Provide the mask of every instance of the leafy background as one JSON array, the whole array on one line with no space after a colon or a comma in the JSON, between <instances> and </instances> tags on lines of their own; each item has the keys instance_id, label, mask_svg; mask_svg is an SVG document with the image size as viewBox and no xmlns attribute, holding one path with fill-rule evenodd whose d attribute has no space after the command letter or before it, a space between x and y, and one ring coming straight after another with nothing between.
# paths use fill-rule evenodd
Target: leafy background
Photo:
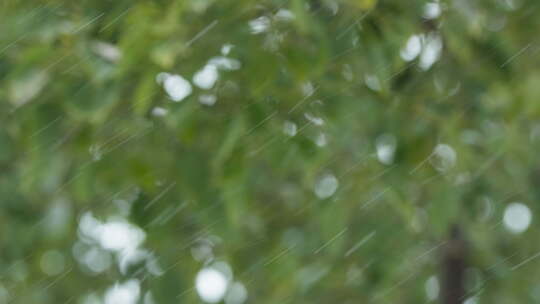
<instances>
[{"instance_id":1,"label":"leafy background","mask_svg":"<svg viewBox=\"0 0 540 304\"><path fill-rule=\"evenodd\" d=\"M224 298L229 303L420 303L436 301L441 248L452 223L460 224L470 245L467 287L468 303L532 303L540 300L538 285L537 203L539 196L540 98L537 30L540 26L539 2L530 0L459 0L438 2L385 0L309 0L41 1L4 0L0 4L0 289L0 303L112 303L106 295L119 286L136 286L137 303L201 303L194 284L199 270L212 267L228 273L229 287L236 281L236 294ZM505 210L515 201L523 203L532 214L532 224L518 234L503 222ZM127 240L123 234L106 244L91 235L108 223L116 223L139 238ZM189 95L175 100L167 81L177 86L179 77L191 83ZM196 86L195 75L206 67L219 78L206 87ZM248 299L237 295L244 287Z\"/></svg>"}]
</instances>

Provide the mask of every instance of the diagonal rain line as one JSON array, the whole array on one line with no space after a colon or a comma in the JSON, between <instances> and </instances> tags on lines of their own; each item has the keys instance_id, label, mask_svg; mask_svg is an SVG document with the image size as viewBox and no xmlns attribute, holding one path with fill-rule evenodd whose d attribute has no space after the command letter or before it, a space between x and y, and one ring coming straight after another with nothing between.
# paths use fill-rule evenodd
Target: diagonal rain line
<instances>
[{"instance_id":1,"label":"diagonal rain line","mask_svg":"<svg viewBox=\"0 0 540 304\"><path fill-rule=\"evenodd\" d=\"M377 194L371 199L365 203L361 206L361 209L365 209L366 208L381 197L387 192L389 191L391 187L388 187L384 189L384 190Z\"/></svg>"},{"instance_id":2,"label":"diagonal rain line","mask_svg":"<svg viewBox=\"0 0 540 304\"><path fill-rule=\"evenodd\" d=\"M397 164L395 164L385 169L381 172L377 174L369 179L367 180L370 181L374 181L383 176L390 171L397 167Z\"/></svg>"},{"instance_id":3,"label":"diagonal rain line","mask_svg":"<svg viewBox=\"0 0 540 304\"><path fill-rule=\"evenodd\" d=\"M125 127L116 134L112 136L104 142L96 147L98 147L98 149L104 149L107 145L115 140L119 137L123 135L128 132L128 127Z\"/></svg>"},{"instance_id":4,"label":"diagonal rain line","mask_svg":"<svg viewBox=\"0 0 540 304\"><path fill-rule=\"evenodd\" d=\"M488 272L492 270L496 267L502 264L507 261L513 257L517 255L518 252L515 252L515 253L511 255L506 257L500 261L492 265L487 268L486 267L486 272Z\"/></svg>"},{"instance_id":5,"label":"diagonal rain line","mask_svg":"<svg viewBox=\"0 0 540 304\"><path fill-rule=\"evenodd\" d=\"M125 10L120 14L116 17L109 23L98 32L100 33L108 28L118 21L121 18L133 8L133 5Z\"/></svg>"},{"instance_id":6,"label":"diagonal rain line","mask_svg":"<svg viewBox=\"0 0 540 304\"><path fill-rule=\"evenodd\" d=\"M113 151L134 138L141 137L149 133L154 127L155 126L151 126L144 130L143 130L134 134L130 136L126 139L120 142L116 145L112 147L108 150L104 152L103 151L103 155L107 154Z\"/></svg>"},{"instance_id":7,"label":"diagonal rain line","mask_svg":"<svg viewBox=\"0 0 540 304\"><path fill-rule=\"evenodd\" d=\"M416 63L415 61L411 61L411 63L407 64L397 71L395 72L389 77L383 80L385 81L389 81L396 77L397 76L402 73L410 67L414 65Z\"/></svg>"},{"instance_id":8,"label":"diagonal rain line","mask_svg":"<svg viewBox=\"0 0 540 304\"><path fill-rule=\"evenodd\" d=\"M285 143L298 135L307 127L313 123L312 121L308 121L308 122L298 129L296 133L292 136L290 136L286 137L283 141L283 143Z\"/></svg>"},{"instance_id":9,"label":"diagonal rain line","mask_svg":"<svg viewBox=\"0 0 540 304\"><path fill-rule=\"evenodd\" d=\"M61 62L67 57L73 55L72 51L68 51L68 53L64 55L57 60L51 64L50 64L41 72L47 72L47 71L55 66Z\"/></svg>"},{"instance_id":10,"label":"diagonal rain line","mask_svg":"<svg viewBox=\"0 0 540 304\"><path fill-rule=\"evenodd\" d=\"M63 274L57 278L52 282L44 288L42 289L45 290L46 290L51 287L57 283L66 276L74 269L72 268L71 268L68 270Z\"/></svg>"},{"instance_id":11,"label":"diagonal rain line","mask_svg":"<svg viewBox=\"0 0 540 304\"><path fill-rule=\"evenodd\" d=\"M274 112L265 118L260 122L252 128L246 132L246 136L250 134L259 127L278 113L278 111L274 111Z\"/></svg>"},{"instance_id":12,"label":"diagonal rain line","mask_svg":"<svg viewBox=\"0 0 540 304\"><path fill-rule=\"evenodd\" d=\"M540 257L540 252L537 252L537 253L531 256L523 261L512 267L511 268L512 271L517 269L527 263L539 257Z\"/></svg>"},{"instance_id":13,"label":"diagonal rain line","mask_svg":"<svg viewBox=\"0 0 540 304\"><path fill-rule=\"evenodd\" d=\"M308 94L291 108L288 113L289 114L290 114L295 111L298 107L311 97L318 91L319 87L318 85L310 94Z\"/></svg>"},{"instance_id":14,"label":"diagonal rain line","mask_svg":"<svg viewBox=\"0 0 540 304\"><path fill-rule=\"evenodd\" d=\"M440 173L438 173L430 177L425 179L425 180L421 182L421 185L424 186L433 181L445 175L447 173L442 172Z\"/></svg>"},{"instance_id":15,"label":"diagonal rain line","mask_svg":"<svg viewBox=\"0 0 540 304\"><path fill-rule=\"evenodd\" d=\"M143 228L147 228L147 227L156 225L157 223L161 222L161 226L167 222L172 218L178 213L186 207L187 207L188 203L184 202L177 207L175 208L171 211L171 209L167 209L163 211L160 215L156 216L152 221L147 224L143 226Z\"/></svg>"},{"instance_id":16,"label":"diagonal rain line","mask_svg":"<svg viewBox=\"0 0 540 304\"><path fill-rule=\"evenodd\" d=\"M70 72L74 69L79 65L84 62L92 58L90 57L92 56L85 56L85 58L80 60L76 63L70 66L68 69L64 70L61 74L66 74Z\"/></svg>"},{"instance_id":17,"label":"diagonal rain line","mask_svg":"<svg viewBox=\"0 0 540 304\"><path fill-rule=\"evenodd\" d=\"M296 247L296 244L292 246L287 248L280 253L276 256L265 263L263 266L267 266L286 254L291 250Z\"/></svg>"},{"instance_id":18,"label":"diagonal rain line","mask_svg":"<svg viewBox=\"0 0 540 304\"><path fill-rule=\"evenodd\" d=\"M410 175L414 174L417 170L421 168L424 164L432 158L435 154L433 152L429 154L429 155L410 171L409 172Z\"/></svg>"},{"instance_id":19,"label":"diagonal rain line","mask_svg":"<svg viewBox=\"0 0 540 304\"><path fill-rule=\"evenodd\" d=\"M533 43L530 43L528 44L515 54L512 56L500 66L500 68L505 67L507 65L516 58L525 52L532 44Z\"/></svg>"},{"instance_id":20,"label":"diagonal rain line","mask_svg":"<svg viewBox=\"0 0 540 304\"><path fill-rule=\"evenodd\" d=\"M344 35L354 28L354 26L361 22L373 9L374 8L371 8L364 13L356 20L343 31L339 34L336 36L336 40L340 40Z\"/></svg>"},{"instance_id":21,"label":"diagonal rain line","mask_svg":"<svg viewBox=\"0 0 540 304\"><path fill-rule=\"evenodd\" d=\"M195 287L190 287L190 288L180 293L176 298L178 299L182 297L186 294L187 294L195 289Z\"/></svg>"},{"instance_id":22,"label":"diagonal rain line","mask_svg":"<svg viewBox=\"0 0 540 304\"><path fill-rule=\"evenodd\" d=\"M21 40L25 38L30 33L26 33L22 35L19 38L5 46L4 48L0 49L0 54L1 54L11 47L12 46L17 43Z\"/></svg>"},{"instance_id":23,"label":"diagonal rain line","mask_svg":"<svg viewBox=\"0 0 540 304\"><path fill-rule=\"evenodd\" d=\"M364 244L371 240L376 233L376 231L373 231L363 238L356 244L346 252L344 256L347 257L357 250Z\"/></svg>"},{"instance_id":24,"label":"diagonal rain line","mask_svg":"<svg viewBox=\"0 0 540 304\"><path fill-rule=\"evenodd\" d=\"M419 255L415 260L415 262L421 259L435 250L440 247L446 244L447 242L448 241L444 241L429 249L425 252Z\"/></svg>"},{"instance_id":25,"label":"diagonal rain line","mask_svg":"<svg viewBox=\"0 0 540 304\"><path fill-rule=\"evenodd\" d=\"M66 187L78 178L84 173L84 169L90 165L93 164L93 161L89 161L85 163L82 166L76 170L80 171L67 181L58 187L55 193L57 194L61 192Z\"/></svg>"},{"instance_id":26,"label":"diagonal rain line","mask_svg":"<svg viewBox=\"0 0 540 304\"><path fill-rule=\"evenodd\" d=\"M47 129L53 125L61 118L62 118L62 115L59 115L58 117L49 123L45 126L40 129L32 134L29 138L32 138L40 134Z\"/></svg>"},{"instance_id":27,"label":"diagonal rain line","mask_svg":"<svg viewBox=\"0 0 540 304\"><path fill-rule=\"evenodd\" d=\"M47 3L36 6L32 9L24 16L20 17L18 21L16 21L16 24L20 24L27 20L25 19L30 19L34 17L34 15L39 14L39 10L43 8L45 8L51 3Z\"/></svg>"},{"instance_id":28,"label":"diagonal rain line","mask_svg":"<svg viewBox=\"0 0 540 304\"><path fill-rule=\"evenodd\" d=\"M278 137L279 136L275 135L265 143L260 146L259 148L248 153L249 158L254 156L267 147L275 141Z\"/></svg>"},{"instance_id":29,"label":"diagonal rain line","mask_svg":"<svg viewBox=\"0 0 540 304\"><path fill-rule=\"evenodd\" d=\"M80 31L84 29L86 27L93 23L103 16L106 13L101 13L83 25L79 27L79 28L73 31L72 34L76 34Z\"/></svg>"},{"instance_id":30,"label":"diagonal rain line","mask_svg":"<svg viewBox=\"0 0 540 304\"><path fill-rule=\"evenodd\" d=\"M185 44L188 46L188 47L192 45L192 44L203 36L215 26L218 22L218 20L215 20L198 33L190 40Z\"/></svg>"},{"instance_id":31,"label":"diagonal rain line","mask_svg":"<svg viewBox=\"0 0 540 304\"><path fill-rule=\"evenodd\" d=\"M365 161L367 161L370 156L371 155L363 155L361 159L355 162L351 165L350 165L348 169L340 175L339 174L339 178L341 178L345 176L353 171L358 167L365 163Z\"/></svg>"},{"instance_id":32,"label":"diagonal rain line","mask_svg":"<svg viewBox=\"0 0 540 304\"><path fill-rule=\"evenodd\" d=\"M322 246L316 250L315 249L314 254L317 254L332 243L333 242L342 235L348 230L348 227L346 227L331 239L328 241Z\"/></svg>"},{"instance_id":33,"label":"diagonal rain line","mask_svg":"<svg viewBox=\"0 0 540 304\"><path fill-rule=\"evenodd\" d=\"M417 272L413 272L410 274L404 279L394 285L386 290L374 296L374 299L380 299L385 297L395 289L399 287L407 282L411 279L416 275L417 275Z\"/></svg>"},{"instance_id":34,"label":"diagonal rain line","mask_svg":"<svg viewBox=\"0 0 540 304\"><path fill-rule=\"evenodd\" d=\"M175 186L177 182L175 182L177 181L173 182L163 190L153 199L142 209L145 210L146 210L158 201L168 192Z\"/></svg>"},{"instance_id":35,"label":"diagonal rain line","mask_svg":"<svg viewBox=\"0 0 540 304\"><path fill-rule=\"evenodd\" d=\"M72 182L83 174L83 169L94 163L94 161L90 160L84 164L77 170L81 171L79 172L73 177L59 187L56 191L56 193L58 193L63 190L66 186L72 183ZM103 155L107 154L111 152L127 142L132 139L138 137L146 135L153 127L153 126L147 128L147 130L142 131L135 134L129 137L125 140L121 142L107 151L103 153Z\"/></svg>"},{"instance_id":36,"label":"diagonal rain line","mask_svg":"<svg viewBox=\"0 0 540 304\"><path fill-rule=\"evenodd\" d=\"M333 56L330 60L330 62L332 62L336 60L342 56L361 47L361 45L359 44L357 45L352 47L345 50L338 54Z\"/></svg>"},{"instance_id":37,"label":"diagonal rain line","mask_svg":"<svg viewBox=\"0 0 540 304\"><path fill-rule=\"evenodd\" d=\"M488 159L487 161L482 164L478 170L476 170L474 175L472 178L472 180L474 180L481 176L484 172L488 170L496 161L502 157L505 152L502 148L501 150Z\"/></svg>"}]
</instances>

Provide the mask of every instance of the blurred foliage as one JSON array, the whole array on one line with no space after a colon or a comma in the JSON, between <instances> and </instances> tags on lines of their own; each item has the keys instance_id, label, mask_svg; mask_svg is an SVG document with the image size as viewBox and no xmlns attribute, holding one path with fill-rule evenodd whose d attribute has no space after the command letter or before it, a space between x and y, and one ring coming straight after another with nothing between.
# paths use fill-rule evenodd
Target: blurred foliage
<instances>
[{"instance_id":1,"label":"blurred foliage","mask_svg":"<svg viewBox=\"0 0 540 304\"><path fill-rule=\"evenodd\" d=\"M0 303L95 303L111 285L134 278L140 282L140 303L164 303L200 303L194 284L197 271L218 261L227 263L248 292L247 303L426 303L425 280L439 273L439 249L450 225L459 221L471 245L469 293L481 303L531 303L540 301L540 291L534 278L540 275L539 261L530 260L526 267L514 267L540 251L534 240L539 227L536 218L539 197L540 97L537 30L540 26L540 2L531 0L459 0L438 2L386 0L271 0L38 1L2 0L0 8L0 168ZM122 254L100 249L102 263L111 254L113 264L94 271L78 255L100 246L84 239L81 230L82 217L90 214L101 222L120 218L145 231L142 247L162 271L150 271L149 259L122 267ZM509 233L501 222L505 209L513 200L525 203L533 213L532 225L522 234ZM195 86L193 77L213 59L241 65L237 68L217 67L218 80L207 89ZM179 75L191 82L192 92L180 101L174 101L159 78ZM193 253L202 248L212 251L204 259ZM438 17L426 9L434 5L441 11ZM410 41L415 34L421 43L421 50Z\"/></svg>"}]
</instances>

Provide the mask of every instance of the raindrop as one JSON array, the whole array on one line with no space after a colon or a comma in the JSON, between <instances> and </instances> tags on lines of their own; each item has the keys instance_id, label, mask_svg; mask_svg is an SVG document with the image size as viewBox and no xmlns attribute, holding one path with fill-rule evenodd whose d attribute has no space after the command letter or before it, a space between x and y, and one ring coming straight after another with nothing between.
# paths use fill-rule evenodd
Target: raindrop
<instances>
[{"instance_id":1,"label":"raindrop","mask_svg":"<svg viewBox=\"0 0 540 304\"><path fill-rule=\"evenodd\" d=\"M291 137L296 135L297 133L297 125L293 122L289 121L285 121L283 128L283 131L286 135L291 136Z\"/></svg>"},{"instance_id":2,"label":"raindrop","mask_svg":"<svg viewBox=\"0 0 540 304\"><path fill-rule=\"evenodd\" d=\"M92 46L93 51L103 58L111 62L116 62L121 59L122 55L122 54L119 48L112 44L100 41L96 41Z\"/></svg>"},{"instance_id":3,"label":"raindrop","mask_svg":"<svg viewBox=\"0 0 540 304\"><path fill-rule=\"evenodd\" d=\"M227 263L222 261L219 261L212 264L212 268L217 270L223 274L226 278L228 282L229 281L233 279L233 272L231 267Z\"/></svg>"},{"instance_id":4,"label":"raindrop","mask_svg":"<svg viewBox=\"0 0 540 304\"><path fill-rule=\"evenodd\" d=\"M302 91L305 97L306 96L311 96L315 92L315 88L311 82L307 82L302 85Z\"/></svg>"},{"instance_id":5,"label":"raindrop","mask_svg":"<svg viewBox=\"0 0 540 304\"><path fill-rule=\"evenodd\" d=\"M99 238L99 230L101 226L101 222L93 216L91 212L85 212L81 217L79 224L79 231L82 237L82 241L91 242Z\"/></svg>"},{"instance_id":6,"label":"raindrop","mask_svg":"<svg viewBox=\"0 0 540 304\"><path fill-rule=\"evenodd\" d=\"M475 130L469 129L468 130L464 130L461 134L461 141L467 144L472 145L479 144L477 143L481 142L482 137L481 133Z\"/></svg>"},{"instance_id":7,"label":"raindrop","mask_svg":"<svg viewBox=\"0 0 540 304\"><path fill-rule=\"evenodd\" d=\"M8 303L9 295L8 290L2 286L0 283L0 303Z\"/></svg>"},{"instance_id":8,"label":"raindrop","mask_svg":"<svg viewBox=\"0 0 540 304\"><path fill-rule=\"evenodd\" d=\"M519 5L516 0L500 0L499 3L501 3L504 7L506 9L510 11L515 10L517 9Z\"/></svg>"},{"instance_id":9,"label":"raindrop","mask_svg":"<svg viewBox=\"0 0 540 304\"><path fill-rule=\"evenodd\" d=\"M131 248L127 248L117 254L118 262L118 267L121 273L125 275L129 269L129 267L136 264L141 263L146 260L149 256L149 252L147 250L143 249Z\"/></svg>"},{"instance_id":10,"label":"raindrop","mask_svg":"<svg viewBox=\"0 0 540 304\"><path fill-rule=\"evenodd\" d=\"M93 293L92 293L84 296L80 302L82 304L102 304L102 302L100 298L97 294Z\"/></svg>"},{"instance_id":11,"label":"raindrop","mask_svg":"<svg viewBox=\"0 0 540 304\"><path fill-rule=\"evenodd\" d=\"M363 276L363 272L361 268L360 267L352 266L354 267L350 267L347 271L345 284L353 286L357 286L361 284L364 279Z\"/></svg>"},{"instance_id":12,"label":"raindrop","mask_svg":"<svg viewBox=\"0 0 540 304\"><path fill-rule=\"evenodd\" d=\"M457 156L455 150L450 146L446 144L438 144L435 148L432 155L429 160L435 169L441 172L445 172L456 164Z\"/></svg>"},{"instance_id":13,"label":"raindrop","mask_svg":"<svg viewBox=\"0 0 540 304\"><path fill-rule=\"evenodd\" d=\"M507 22L507 17L504 15L497 15L499 16L494 16L488 20L486 24L486 28L491 31L496 32L501 31L506 26Z\"/></svg>"},{"instance_id":14,"label":"raindrop","mask_svg":"<svg viewBox=\"0 0 540 304\"><path fill-rule=\"evenodd\" d=\"M222 56L216 56L218 57L214 57L207 63L214 66L218 68L218 69L227 70L237 70L241 67L241 63L238 60L229 58Z\"/></svg>"},{"instance_id":15,"label":"raindrop","mask_svg":"<svg viewBox=\"0 0 540 304\"><path fill-rule=\"evenodd\" d=\"M236 282L231 285L231 286L225 297L225 303L228 304L240 304L244 303L247 299L248 295L248 293L244 285L240 282Z\"/></svg>"},{"instance_id":16,"label":"raindrop","mask_svg":"<svg viewBox=\"0 0 540 304\"><path fill-rule=\"evenodd\" d=\"M290 248L300 245L305 241L305 237L303 231L297 228L293 227L288 229L283 233L282 238L282 243L283 243L285 247Z\"/></svg>"},{"instance_id":17,"label":"raindrop","mask_svg":"<svg viewBox=\"0 0 540 304\"><path fill-rule=\"evenodd\" d=\"M367 74L369 75L365 75L365 82L366 86L375 91L381 91L381 84L379 78L375 75L371 75Z\"/></svg>"},{"instance_id":18,"label":"raindrop","mask_svg":"<svg viewBox=\"0 0 540 304\"><path fill-rule=\"evenodd\" d=\"M72 206L67 200L63 198L59 198L48 210L46 215L44 224L47 228L47 232L52 236L59 237L67 233L68 233L72 215Z\"/></svg>"},{"instance_id":19,"label":"raindrop","mask_svg":"<svg viewBox=\"0 0 540 304\"><path fill-rule=\"evenodd\" d=\"M267 31L270 25L270 19L267 17L263 16L256 19L249 21L249 25L253 34L258 34Z\"/></svg>"},{"instance_id":20,"label":"raindrop","mask_svg":"<svg viewBox=\"0 0 540 304\"><path fill-rule=\"evenodd\" d=\"M455 185L462 185L468 183L472 180L472 174L471 176L470 172L462 172L457 175L455 179Z\"/></svg>"},{"instance_id":21,"label":"raindrop","mask_svg":"<svg viewBox=\"0 0 540 304\"><path fill-rule=\"evenodd\" d=\"M191 94L192 90L192 86L189 82L179 75L167 75L163 81L164 87L169 96L173 101L178 102L182 100ZM158 82L159 80L159 73L158 75Z\"/></svg>"},{"instance_id":22,"label":"raindrop","mask_svg":"<svg viewBox=\"0 0 540 304\"><path fill-rule=\"evenodd\" d=\"M166 115L167 115L168 112L169 111L164 108L160 107L154 107L152 110L152 115L158 117L162 117Z\"/></svg>"},{"instance_id":23,"label":"raindrop","mask_svg":"<svg viewBox=\"0 0 540 304\"><path fill-rule=\"evenodd\" d=\"M314 116L309 113L305 113L304 116L306 119L315 125L320 126L324 125L324 120L322 118Z\"/></svg>"},{"instance_id":24,"label":"raindrop","mask_svg":"<svg viewBox=\"0 0 540 304\"><path fill-rule=\"evenodd\" d=\"M397 141L394 135L390 134L383 134L376 139L376 151L378 160L383 164L388 165L392 164L394 160L395 151L396 149Z\"/></svg>"},{"instance_id":25,"label":"raindrop","mask_svg":"<svg viewBox=\"0 0 540 304\"><path fill-rule=\"evenodd\" d=\"M441 13L441 5L437 2L429 2L425 4L424 9L423 17L427 19L435 19L439 17Z\"/></svg>"},{"instance_id":26,"label":"raindrop","mask_svg":"<svg viewBox=\"0 0 540 304\"><path fill-rule=\"evenodd\" d=\"M199 102L204 105L208 106L212 106L216 103L217 99L217 98L215 95L211 94L203 94L199 96Z\"/></svg>"},{"instance_id":27,"label":"raindrop","mask_svg":"<svg viewBox=\"0 0 540 304\"><path fill-rule=\"evenodd\" d=\"M43 272L48 275L51 276L57 275L64 271L65 265L65 260L64 255L60 252L56 250L49 250L43 254L40 261L40 265Z\"/></svg>"},{"instance_id":28,"label":"raindrop","mask_svg":"<svg viewBox=\"0 0 540 304\"><path fill-rule=\"evenodd\" d=\"M466 299L463 303L464 304L477 304L478 302L477 297L470 297Z\"/></svg>"},{"instance_id":29,"label":"raindrop","mask_svg":"<svg viewBox=\"0 0 540 304\"><path fill-rule=\"evenodd\" d=\"M492 216L493 212L494 209L492 200L489 197L485 196L481 198L482 207L482 211L480 216L480 220L482 221L486 221Z\"/></svg>"},{"instance_id":30,"label":"raindrop","mask_svg":"<svg viewBox=\"0 0 540 304\"><path fill-rule=\"evenodd\" d=\"M170 75L170 74L165 72L161 72L157 74L155 78L156 83L160 84L160 85L164 83L164 82Z\"/></svg>"},{"instance_id":31,"label":"raindrop","mask_svg":"<svg viewBox=\"0 0 540 304\"><path fill-rule=\"evenodd\" d=\"M133 304L137 303L139 297L140 291L140 285L139 281L135 279L132 279L122 284L117 283L112 287L107 290L104 297L104 304Z\"/></svg>"},{"instance_id":32,"label":"raindrop","mask_svg":"<svg viewBox=\"0 0 540 304\"><path fill-rule=\"evenodd\" d=\"M440 289L438 278L436 276L433 276L429 277L425 284L425 289L426 295L429 301L433 301L438 298L439 293Z\"/></svg>"},{"instance_id":33,"label":"raindrop","mask_svg":"<svg viewBox=\"0 0 540 304\"><path fill-rule=\"evenodd\" d=\"M95 144L91 144L88 150L88 151L92 157L92 160L95 161L99 161L102 157L102 152L100 146Z\"/></svg>"},{"instance_id":34,"label":"raindrop","mask_svg":"<svg viewBox=\"0 0 540 304\"><path fill-rule=\"evenodd\" d=\"M79 241L76 241L74 245L72 247L72 253L76 260L81 261L84 254L88 249L88 245Z\"/></svg>"},{"instance_id":35,"label":"raindrop","mask_svg":"<svg viewBox=\"0 0 540 304\"><path fill-rule=\"evenodd\" d=\"M328 174L324 175L316 182L314 191L315 191L316 196L321 199L325 199L328 198L334 194L338 187L338 181L336 177L332 174Z\"/></svg>"},{"instance_id":36,"label":"raindrop","mask_svg":"<svg viewBox=\"0 0 540 304\"><path fill-rule=\"evenodd\" d=\"M156 276L160 276L164 274L165 273L161 266L159 265L158 261L153 254L148 254L146 262L146 268L148 271L150 273Z\"/></svg>"},{"instance_id":37,"label":"raindrop","mask_svg":"<svg viewBox=\"0 0 540 304\"><path fill-rule=\"evenodd\" d=\"M24 105L39 94L49 81L49 75L44 71L39 72L33 71L19 81L13 82L9 90L9 94L10 100L14 105L18 107Z\"/></svg>"},{"instance_id":38,"label":"raindrop","mask_svg":"<svg viewBox=\"0 0 540 304\"><path fill-rule=\"evenodd\" d=\"M534 124L536 125L532 126L531 131L530 129L529 140L532 142L534 142L540 139L540 124Z\"/></svg>"},{"instance_id":39,"label":"raindrop","mask_svg":"<svg viewBox=\"0 0 540 304\"><path fill-rule=\"evenodd\" d=\"M145 232L138 227L124 221L111 221L101 225L99 229L99 235L98 239L102 247L105 249L113 251L120 251L130 249L135 249L145 240Z\"/></svg>"},{"instance_id":40,"label":"raindrop","mask_svg":"<svg viewBox=\"0 0 540 304\"><path fill-rule=\"evenodd\" d=\"M100 273L108 269L111 265L111 258L110 254L103 250L99 248L93 247L85 253L82 259L86 267L90 270L95 273Z\"/></svg>"},{"instance_id":41,"label":"raindrop","mask_svg":"<svg viewBox=\"0 0 540 304\"><path fill-rule=\"evenodd\" d=\"M307 290L311 286L316 283L324 277L330 271L330 267L326 265L318 264L314 264L309 266L304 267L297 271L296 278L302 289Z\"/></svg>"},{"instance_id":42,"label":"raindrop","mask_svg":"<svg viewBox=\"0 0 540 304\"><path fill-rule=\"evenodd\" d=\"M144 304L154 304L156 303L151 292L149 291L145 293L144 300Z\"/></svg>"},{"instance_id":43,"label":"raindrop","mask_svg":"<svg viewBox=\"0 0 540 304\"><path fill-rule=\"evenodd\" d=\"M202 89L209 89L213 87L218 78L218 73L216 65L208 64L194 75L193 80L194 84L201 88Z\"/></svg>"},{"instance_id":44,"label":"raindrop","mask_svg":"<svg viewBox=\"0 0 540 304\"><path fill-rule=\"evenodd\" d=\"M348 81L352 81L354 78L354 74L350 65L349 64L345 64L343 67L342 72L343 77Z\"/></svg>"},{"instance_id":45,"label":"raindrop","mask_svg":"<svg viewBox=\"0 0 540 304\"><path fill-rule=\"evenodd\" d=\"M428 35L424 40L424 45L422 53L420 59L419 65L421 69L426 70L428 69L439 59L442 48L442 41L440 37L436 35Z\"/></svg>"},{"instance_id":46,"label":"raindrop","mask_svg":"<svg viewBox=\"0 0 540 304\"><path fill-rule=\"evenodd\" d=\"M235 45L229 44L224 44L221 49L221 54L225 56L228 55L234 46Z\"/></svg>"},{"instance_id":47,"label":"raindrop","mask_svg":"<svg viewBox=\"0 0 540 304\"><path fill-rule=\"evenodd\" d=\"M275 14L275 18L280 21L290 21L295 19L295 15L289 10L285 9L279 9L277 13Z\"/></svg>"},{"instance_id":48,"label":"raindrop","mask_svg":"<svg viewBox=\"0 0 540 304\"><path fill-rule=\"evenodd\" d=\"M331 10L333 15L336 15L337 14L339 10L339 6L338 2L334 1L330 2L328 2L329 9Z\"/></svg>"},{"instance_id":49,"label":"raindrop","mask_svg":"<svg viewBox=\"0 0 540 304\"><path fill-rule=\"evenodd\" d=\"M505 210L503 220L505 227L511 232L517 234L524 232L529 226L531 222L532 218L532 214L529 208L524 204L519 202L515 202L508 205Z\"/></svg>"},{"instance_id":50,"label":"raindrop","mask_svg":"<svg viewBox=\"0 0 540 304\"><path fill-rule=\"evenodd\" d=\"M191 253L194 259L198 261L203 262L209 261L213 259L213 252L212 243L206 240L201 240L199 244L191 248Z\"/></svg>"},{"instance_id":51,"label":"raindrop","mask_svg":"<svg viewBox=\"0 0 540 304\"><path fill-rule=\"evenodd\" d=\"M421 43L422 37L418 35L412 35L408 40L405 47L400 51L400 57L406 61L411 61L417 57L420 53L422 49L422 45Z\"/></svg>"},{"instance_id":52,"label":"raindrop","mask_svg":"<svg viewBox=\"0 0 540 304\"><path fill-rule=\"evenodd\" d=\"M327 138L325 134L321 132L322 133L319 133L315 139L315 144L319 147L323 147L327 145Z\"/></svg>"},{"instance_id":53,"label":"raindrop","mask_svg":"<svg viewBox=\"0 0 540 304\"><path fill-rule=\"evenodd\" d=\"M28 267L26 263L22 260L17 260L10 266L12 270L11 271L12 278L16 281L20 282L25 281L28 277Z\"/></svg>"},{"instance_id":54,"label":"raindrop","mask_svg":"<svg viewBox=\"0 0 540 304\"><path fill-rule=\"evenodd\" d=\"M195 284L196 290L202 300L208 303L216 303L222 300L227 290L228 284L227 278L224 274L217 270L213 268L204 268L197 274Z\"/></svg>"}]
</instances>

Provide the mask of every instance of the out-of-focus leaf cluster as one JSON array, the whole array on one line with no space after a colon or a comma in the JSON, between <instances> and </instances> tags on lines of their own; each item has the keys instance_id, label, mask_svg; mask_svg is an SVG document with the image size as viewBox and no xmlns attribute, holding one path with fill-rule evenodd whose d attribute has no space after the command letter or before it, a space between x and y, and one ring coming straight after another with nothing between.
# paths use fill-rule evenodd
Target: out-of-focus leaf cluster
<instances>
[{"instance_id":1,"label":"out-of-focus leaf cluster","mask_svg":"<svg viewBox=\"0 0 540 304\"><path fill-rule=\"evenodd\" d=\"M135 278L140 282L141 301L150 291L156 303L199 302L193 282L201 268L223 260L233 269L234 280L245 284L249 303L425 303L425 281L439 274L437 251L451 224L460 222L472 246L469 291L483 303L533 303L540 298L535 280L539 267L513 267L538 252L537 237L540 129L538 38L540 2L525 0L426 1L372 0L304 0L48 1L2 1L0 8L0 165L0 303L90 303L91 294L100 299L109 286ZM122 257L90 244L81 229L82 217L102 220L121 219L145 231L144 248L163 271L153 271L147 260L122 268ZM533 213L531 227L522 234L509 233L501 222L507 204L514 201L524 202ZM172 99L163 81L176 74L190 82L191 92L179 102ZM206 65L216 69L217 81L208 88L197 86L194 78ZM78 256L90 252L112 259L111 265L97 270ZM211 255L201 259L194 251L211 248Z\"/></svg>"}]
</instances>

